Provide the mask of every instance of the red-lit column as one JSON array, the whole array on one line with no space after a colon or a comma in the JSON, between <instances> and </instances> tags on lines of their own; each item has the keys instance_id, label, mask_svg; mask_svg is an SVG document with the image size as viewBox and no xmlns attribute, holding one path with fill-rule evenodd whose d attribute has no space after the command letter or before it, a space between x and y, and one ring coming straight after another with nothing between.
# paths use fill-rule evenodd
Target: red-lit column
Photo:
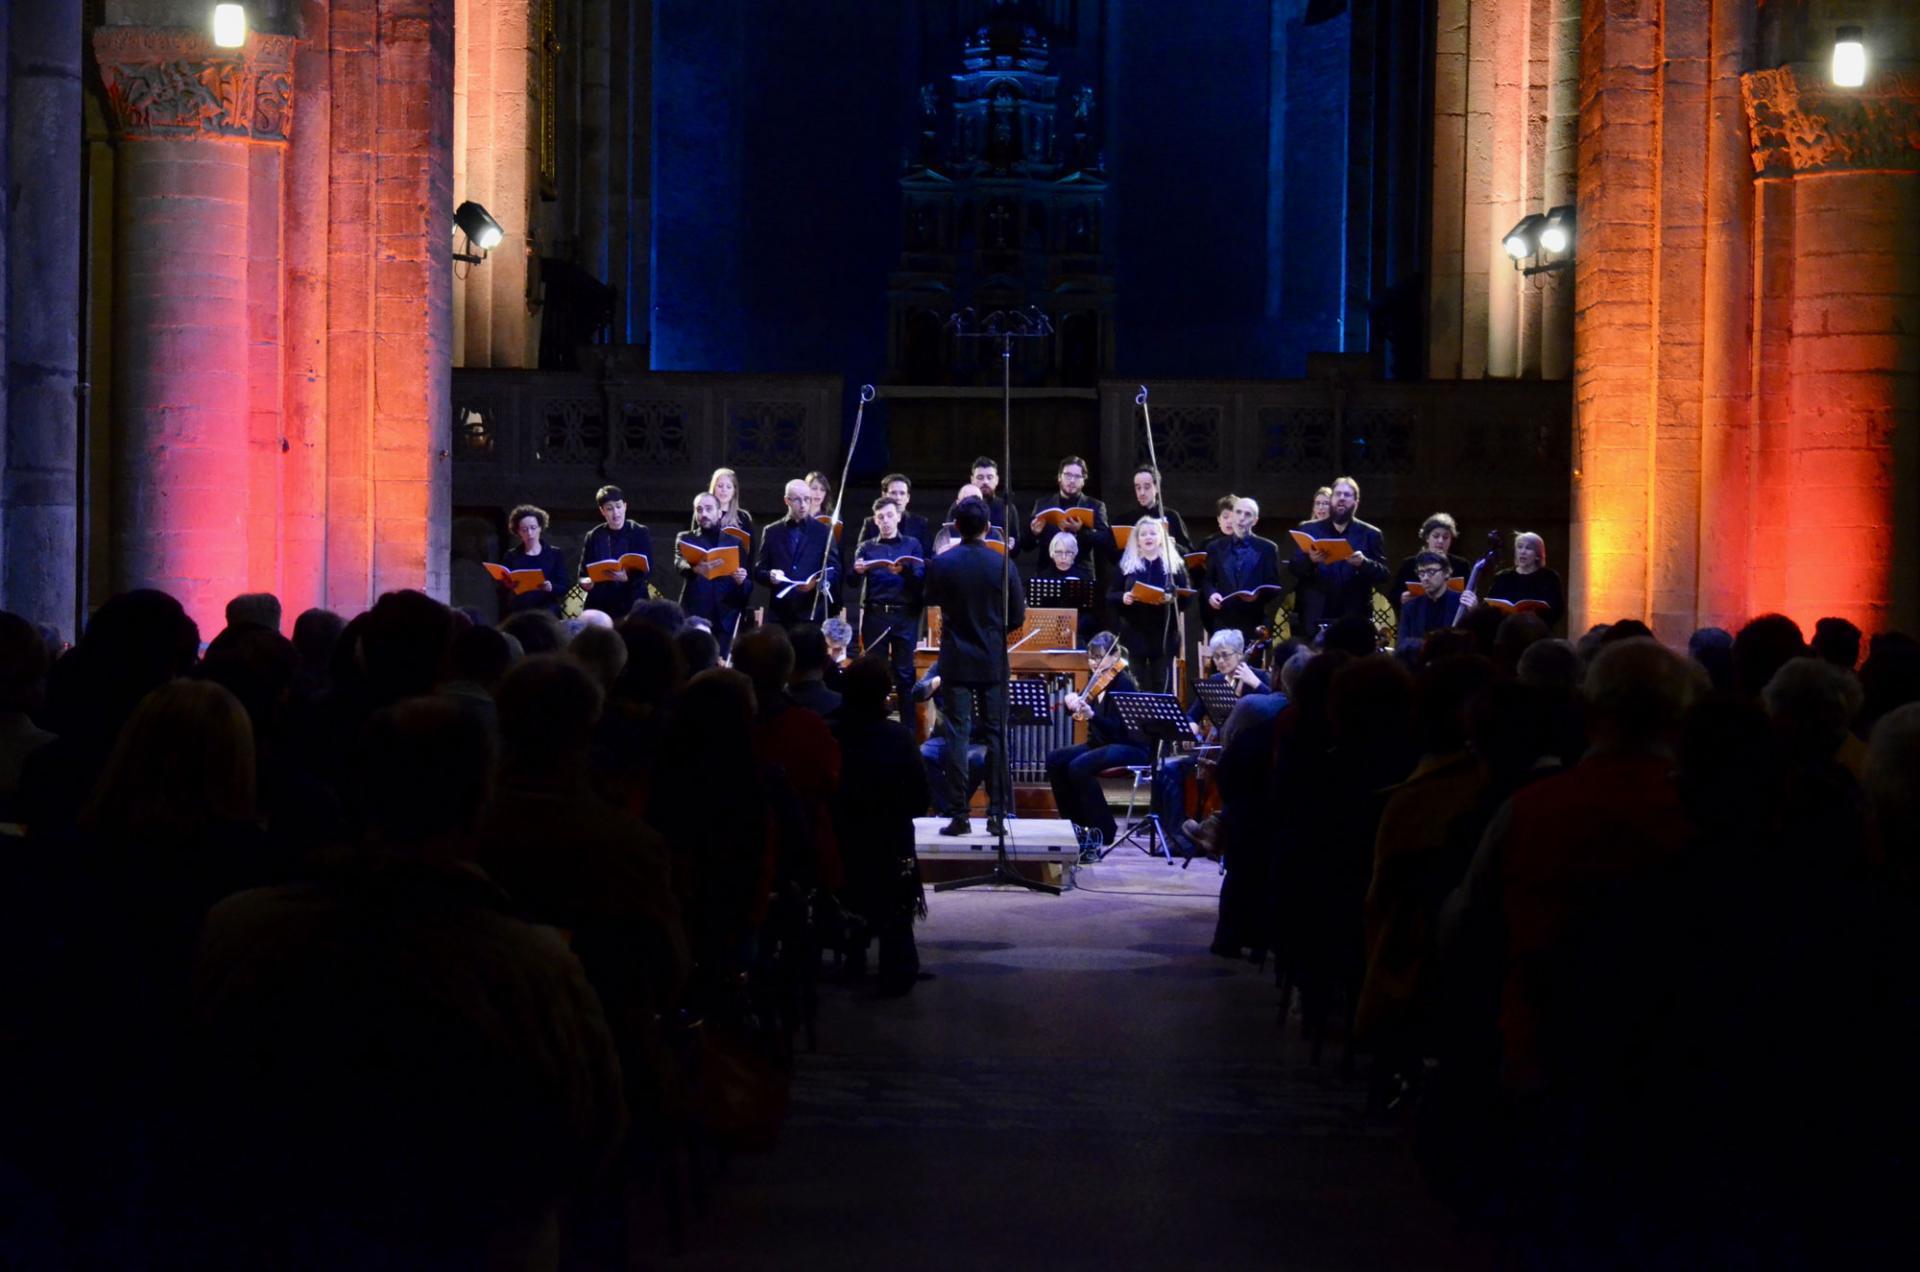
<instances>
[{"instance_id":1,"label":"red-lit column","mask_svg":"<svg viewBox=\"0 0 1920 1272\"><path fill-rule=\"evenodd\" d=\"M292 119L292 38L254 33L243 50L217 50L204 31L104 26L94 33L94 48L118 132L114 322L114 516L117 587L154 586L177 596L209 637L222 627L225 601L249 587L249 502L259 479L248 462L252 412L249 305L257 319L262 296L249 288L250 257L257 248L248 230L254 147L284 147Z\"/></svg>"},{"instance_id":2,"label":"red-lit column","mask_svg":"<svg viewBox=\"0 0 1920 1272\"><path fill-rule=\"evenodd\" d=\"M1791 234L1766 234L1758 242L1757 275L1774 281L1774 349L1785 352L1787 376L1762 387L1762 413L1786 425L1762 436L1761 469L1777 478L1769 493L1786 506L1770 510L1783 529L1770 546L1783 558L1779 586L1782 607L1805 627L1821 616L1840 615L1873 632L1920 618L1920 559L1916 555L1915 437L1920 428L1920 219L1920 76L1884 68L1862 89L1835 89L1821 67L1798 64L1744 77L1755 166L1767 215L1791 217Z\"/></svg>"}]
</instances>

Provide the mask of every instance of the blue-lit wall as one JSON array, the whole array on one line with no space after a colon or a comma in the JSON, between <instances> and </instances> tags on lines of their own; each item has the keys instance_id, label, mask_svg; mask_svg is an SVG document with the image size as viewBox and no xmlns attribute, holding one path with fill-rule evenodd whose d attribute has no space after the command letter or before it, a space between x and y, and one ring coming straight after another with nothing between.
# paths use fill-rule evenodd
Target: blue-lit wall
<instances>
[{"instance_id":1,"label":"blue-lit wall","mask_svg":"<svg viewBox=\"0 0 1920 1272\"><path fill-rule=\"evenodd\" d=\"M884 368L887 274L898 254L899 167L904 121L899 110L902 66L899 0L839 0L829 5L797 5L784 0L655 0L652 365L657 369L777 372L842 371L855 381L877 378Z\"/></svg>"},{"instance_id":2,"label":"blue-lit wall","mask_svg":"<svg viewBox=\"0 0 1920 1272\"><path fill-rule=\"evenodd\" d=\"M898 257L899 159L915 133L914 86L950 73L958 59L931 66L922 11L908 0L842 0L830 5L796 5L787 0L655 0L652 361L659 370L842 371L853 385L884 371L887 273ZM1116 373L1131 376L1299 376L1309 351L1341 349L1342 283L1350 241L1345 222L1349 19L1302 25L1305 0L1092 0L1082 6L1072 77L1098 75L1100 115L1113 187L1109 235L1117 286Z\"/></svg>"}]
</instances>

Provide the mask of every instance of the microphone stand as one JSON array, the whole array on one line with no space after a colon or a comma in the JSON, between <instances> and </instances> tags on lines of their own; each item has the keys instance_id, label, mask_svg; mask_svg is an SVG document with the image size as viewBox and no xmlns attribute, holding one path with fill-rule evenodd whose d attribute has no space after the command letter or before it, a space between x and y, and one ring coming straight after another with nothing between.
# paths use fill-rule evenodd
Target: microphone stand
<instances>
[{"instance_id":1,"label":"microphone stand","mask_svg":"<svg viewBox=\"0 0 1920 1272\"><path fill-rule=\"evenodd\" d=\"M954 313L947 325L956 338L998 341L1002 365L1003 445L1001 497L1005 511L1003 522L1013 520L1011 448L1011 351L1014 340L1048 339L1055 331L1047 314L1035 309L993 311L976 324L972 308ZM1014 793L1009 759L1010 737L1009 695L1004 688L999 700L999 746L989 765L997 766L1008 805L1001 817L994 865L984 874L938 883L935 892L985 886L1007 885L1058 896L1063 888L1021 876L1013 868L1007 846L1006 820L1013 812ZM1017 542L1013 526L1003 526L1004 548L1001 573L1003 621L1010 608L1011 558ZM988 774L990 804L995 775L991 768ZM1007 659L1006 676L1011 679L1010 654L1002 654Z\"/></svg>"},{"instance_id":2,"label":"microphone stand","mask_svg":"<svg viewBox=\"0 0 1920 1272\"><path fill-rule=\"evenodd\" d=\"M826 571L828 562L836 549L835 528L842 525L841 514L852 457L856 450L863 426L865 406L876 397L876 389L871 383L860 388L855 424L848 446L827 531L826 543L823 552L820 584L816 591L810 615L813 622L819 624L831 613L832 597Z\"/></svg>"}]
</instances>

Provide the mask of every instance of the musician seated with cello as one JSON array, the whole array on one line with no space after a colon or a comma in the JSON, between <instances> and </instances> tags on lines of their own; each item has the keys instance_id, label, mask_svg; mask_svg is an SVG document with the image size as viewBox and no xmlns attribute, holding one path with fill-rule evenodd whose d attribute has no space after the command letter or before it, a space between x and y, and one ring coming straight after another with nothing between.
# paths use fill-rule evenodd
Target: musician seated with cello
<instances>
[{"instance_id":1,"label":"musician seated with cello","mask_svg":"<svg viewBox=\"0 0 1920 1272\"><path fill-rule=\"evenodd\" d=\"M1112 632L1101 631L1087 645L1090 676L1084 693L1066 692L1060 704L1088 726L1088 742L1049 752L1045 766L1059 815L1073 823L1084 861L1097 861L1101 847L1116 840L1118 830L1098 778L1105 769L1149 763L1150 752L1145 736L1128 727L1110 701L1111 692L1137 692L1137 685L1127 670L1127 653Z\"/></svg>"},{"instance_id":2,"label":"musician seated with cello","mask_svg":"<svg viewBox=\"0 0 1920 1272\"><path fill-rule=\"evenodd\" d=\"M1154 779L1151 801L1165 834L1190 855L1195 849L1180 829L1189 817L1200 817L1214 801L1206 796L1201 778L1212 771L1212 761L1202 763L1196 752L1165 756ZM1209 638L1206 649L1214 670L1199 683L1230 684L1238 697L1272 692L1268 677L1248 660L1244 638L1237 629L1223 628ZM1218 732L1207 720L1204 701L1197 693L1187 714L1197 743L1213 740Z\"/></svg>"},{"instance_id":3,"label":"musician seated with cello","mask_svg":"<svg viewBox=\"0 0 1920 1272\"><path fill-rule=\"evenodd\" d=\"M1414 561L1416 590L1402 605L1398 624L1398 642L1403 645L1422 641L1429 632L1456 625L1462 615L1474 609L1477 599L1472 591L1455 592L1449 586L1452 570L1448 557L1444 553L1428 550L1417 554Z\"/></svg>"}]
</instances>

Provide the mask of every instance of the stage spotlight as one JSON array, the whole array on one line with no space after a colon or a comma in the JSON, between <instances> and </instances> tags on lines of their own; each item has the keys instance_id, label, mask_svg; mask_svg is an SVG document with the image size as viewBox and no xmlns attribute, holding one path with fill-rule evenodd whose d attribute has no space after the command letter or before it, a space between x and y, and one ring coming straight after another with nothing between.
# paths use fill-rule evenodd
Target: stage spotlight
<instances>
[{"instance_id":1,"label":"stage spotlight","mask_svg":"<svg viewBox=\"0 0 1920 1272\"><path fill-rule=\"evenodd\" d=\"M1548 210L1545 223L1539 234L1539 243L1542 251L1555 254L1567 252L1572 245L1574 233L1575 209L1572 205L1563 205Z\"/></svg>"},{"instance_id":2,"label":"stage spotlight","mask_svg":"<svg viewBox=\"0 0 1920 1272\"><path fill-rule=\"evenodd\" d=\"M1856 26L1845 26L1837 29L1832 62L1832 79L1835 85L1843 87L1861 87L1865 82L1867 58L1863 40L1863 29Z\"/></svg>"},{"instance_id":3,"label":"stage spotlight","mask_svg":"<svg viewBox=\"0 0 1920 1272\"><path fill-rule=\"evenodd\" d=\"M1539 250L1539 240L1540 232L1547 219L1544 215L1535 213L1526 215L1503 239L1503 248L1510 258L1518 262L1536 254Z\"/></svg>"},{"instance_id":4,"label":"stage spotlight","mask_svg":"<svg viewBox=\"0 0 1920 1272\"><path fill-rule=\"evenodd\" d=\"M222 48L242 48L246 42L247 26L245 6L239 3L218 3L213 6L213 38L216 46Z\"/></svg>"},{"instance_id":5,"label":"stage spotlight","mask_svg":"<svg viewBox=\"0 0 1920 1272\"><path fill-rule=\"evenodd\" d=\"M454 214L455 225L466 237L470 244L484 253L498 245L503 240L503 229L481 205L471 200L459 205ZM485 257L479 254L455 252L454 259L471 263L477 263Z\"/></svg>"}]
</instances>

